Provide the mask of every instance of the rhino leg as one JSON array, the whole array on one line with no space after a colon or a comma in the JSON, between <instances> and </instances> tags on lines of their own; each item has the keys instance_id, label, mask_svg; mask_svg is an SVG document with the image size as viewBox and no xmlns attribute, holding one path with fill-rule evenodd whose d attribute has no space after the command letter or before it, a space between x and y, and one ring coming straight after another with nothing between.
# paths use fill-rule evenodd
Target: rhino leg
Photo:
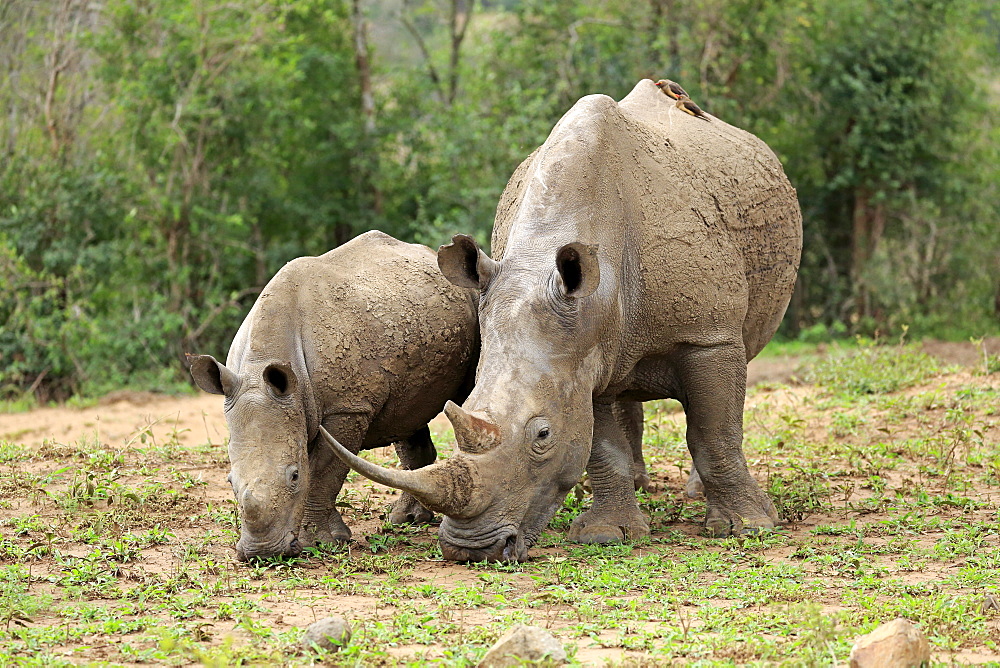
<instances>
[{"instance_id":1,"label":"rhino leg","mask_svg":"<svg viewBox=\"0 0 1000 668\"><path fill-rule=\"evenodd\" d=\"M433 463L436 458L436 450L431 438L429 428L425 425L408 439L395 443L395 448L403 468L410 470L423 467ZM433 518L433 513L425 508L409 492L402 492L401 496L395 501L389 515L389 519L392 524L402 524L406 523L423 524L430 522Z\"/></svg>"},{"instance_id":2,"label":"rhino leg","mask_svg":"<svg viewBox=\"0 0 1000 668\"><path fill-rule=\"evenodd\" d=\"M594 403L594 441L587 469L593 491L594 502L591 509L578 516L570 529L568 539L583 543L609 543L649 536L648 522L639 509L636 500L633 467L633 450L615 416L612 404Z\"/></svg>"},{"instance_id":3,"label":"rhino leg","mask_svg":"<svg viewBox=\"0 0 1000 668\"><path fill-rule=\"evenodd\" d=\"M648 474L643 456L642 441L643 424L644 420L642 403L635 401L619 401L614 403L614 414L629 444L632 453L634 490L643 490L648 493L656 490Z\"/></svg>"},{"instance_id":4,"label":"rhino leg","mask_svg":"<svg viewBox=\"0 0 1000 668\"><path fill-rule=\"evenodd\" d=\"M316 441L310 449L310 485L303 517L300 541L304 547L312 547L322 543L342 544L350 541L351 533L336 506L336 501L350 469L323 443ZM351 439L347 447L356 453L359 448L358 439ZM333 426L324 425L328 430Z\"/></svg>"},{"instance_id":5,"label":"rhino leg","mask_svg":"<svg viewBox=\"0 0 1000 668\"><path fill-rule=\"evenodd\" d=\"M685 492L688 497L694 499L704 496L705 492L704 484L692 459L689 466L690 473L685 488Z\"/></svg>"},{"instance_id":6,"label":"rhino leg","mask_svg":"<svg viewBox=\"0 0 1000 668\"><path fill-rule=\"evenodd\" d=\"M756 532L773 528L778 521L774 505L750 474L742 448L746 372L745 353L742 346L692 347L683 357L677 369L685 399L684 406L687 418L687 443L693 459L692 478L697 471L703 484L707 503L706 529L710 535L718 537Z\"/></svg>"}]
</instances>

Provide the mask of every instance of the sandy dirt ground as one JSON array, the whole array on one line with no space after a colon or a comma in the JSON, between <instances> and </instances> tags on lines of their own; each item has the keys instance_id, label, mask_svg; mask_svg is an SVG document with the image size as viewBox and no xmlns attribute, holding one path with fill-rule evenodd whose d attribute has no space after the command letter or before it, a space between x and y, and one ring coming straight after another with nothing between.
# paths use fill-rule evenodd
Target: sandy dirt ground
<instances>
[{"instance_id":1,"label":"sandy dirt ground","mask_svg":"<svg viewBox=\"0 0 1000 668\"><path fill-rule=\"evenodd\" d=\"M96 405L84 408L52 407L13 414L0 414L0 439L37 447L42 451L90 439L116 449L171 443L211 451L211 464L198 466L192 474L208 484L199 487L200 499L191 499L204 504L224 505L232 495L225 480L227 465L224 447L229 433L222 412L223 397L203 393L193 396L172 397L143 393L122 393L107 396ZM794 386L765 397L766 401L800 402L808 388L794 389L803 361L795 358L765 358L751 362L748 384L787 382ZM478 576L467 567L443 562L415 563L411 577L430 583L474 581ZM950 364L974 365L981 363L980 353L973 345L928 342L924 350ZM273 618L267 622L303 627L315 620L318 611L298 604L285 606L272 603ZM323 604L325 609L345 608L357 618L378 616L378 601L364 596L350 596L339 602L328 595ZM677 467L659 467L655 470L654 481L662 491L678 494L683 485L683 472ZM166 572L177 568L178 556L172 550L147 555L142 564L142 570ZM577 659L594 664L622 659L621 650L596 647L580 650ZM393 493L357 481L348 485L371 503L389 503ZM362 547L367 536L378 533L378 521L356 524L344 513ZM490 609L468 611L462 623L471 627L490 621ZM183 543L185 533L194 536L207 529L195 521L186 526L182 520L172 530ZM695 537L700 529L696 524L686 524L678 529ZM822 517L794 528L794 533L806 533ZM387 448L374 454L377 460L390 461L393 453ZM412 655L413 647L401 646L391 652L398 656ZM550 549L534 549L532 558L545 558ZM234 630L221 623L213 630L220 635ZM101 660L99 646L87 655L89 660ZM978 657L968 653L957 657L967 662L978 662ZM425 527L425 540L432 540L436 527ZM231 546L218 556L232 560ZM937 577L934 572L923 572L913 577ZM1000 339L987 342L1000 352Z\"/></svg>"},{"instance_id":2,"label":"sandy dirt ground","mask_svg":"<svg viewBox=\"0 0 1000 668\"><path fill-rule=\"evenodd\" d=\"M41 444L46 439L64 443L98 435L101 440L111 445L125 445L143 432L162 442L174 437L183 445L224 442L229 434L222 411L223 397L204 393L193 396L173 397L144 392L120 392L107 395L95 406L83 408L61 407L42 408L24 413L0 414L0 437L12 441ZM748 387L763 383L793 381L802 370L803 360L794 357L752 359L748 369ZM922 344L925 351L947 363L971 367L982 362L982 352L970 343L929 341ZM986 349L994 354L1000 353L1000 337L986 340Z\"/></svg>"}]
</instances>

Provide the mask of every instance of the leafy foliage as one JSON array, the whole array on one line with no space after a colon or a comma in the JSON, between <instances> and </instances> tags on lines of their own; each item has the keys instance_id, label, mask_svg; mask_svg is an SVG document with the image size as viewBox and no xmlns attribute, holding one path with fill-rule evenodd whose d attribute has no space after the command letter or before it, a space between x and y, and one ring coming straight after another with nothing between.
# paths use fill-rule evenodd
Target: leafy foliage
<instances>
[{"instance_id":1,"label":"leafy foliage","mask_svg":"<svg viewBox=\"0 0 1000 668\"><path fill-rule=\"evenodd\" d=\"M849 330L850 334L895 331L908 323L915 333L967 337L996 332L1000 267L1000 127L996 120L994 9L968 0L827 0L584 2L525 0L490 2L300 0L212 3L67 0L62 3L0 4L0 99L6 112L0 121L0 400L31 392L42 400L97 394L126 384L174 390L184 383L183 352L222 353L259 290L282 264L297 255L322 253L369 228L434 246L463 231L487 243L494 208L507 178L577 98L594 92L620 98L643 76L679 79L705 109L758 135L776 150L801 198L806 239L800 283L786 319L786 333Z\"/></svg>"}]
</instances>

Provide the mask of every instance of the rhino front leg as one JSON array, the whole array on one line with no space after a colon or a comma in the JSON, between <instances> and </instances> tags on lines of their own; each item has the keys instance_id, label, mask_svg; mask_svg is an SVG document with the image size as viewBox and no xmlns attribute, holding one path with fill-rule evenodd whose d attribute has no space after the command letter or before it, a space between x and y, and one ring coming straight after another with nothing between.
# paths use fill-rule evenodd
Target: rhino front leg
<instances>
[{"instance_id":1,"label":"rhino front leg","mask_svg":"<svg viewBox=\"0 0 1000 668\"><path fill-rule=\"evenodd\" d=\"M684 355L678 369L687 421L687 443L693 459L692 480L699 474L707 501L706 529L711 536L721 537L772 529L779 520L774 505L750 474L742 449L746 372L745 352L741 346L732 345L709 348L693 347Z\"/></svg>"},{"instance_id":2,"label":"rhino front leg","mask_svg":"<svg viewBox=\"0 0 1000 668\"><path fill-rule=\"evenodd\" d=\"M403 469L413 470L432 464L436 458L436 450L431 438L429 428L425 425L408 439L395 443L395 448ZM389 519L392 524L402 524L406 523L423 524L430 522L433 518L433 513L425 508L409 492L402 492L401 496L395 501L389 515Z\"/></svg>"},{"instance_id":3,"label":"rhino front leg","mask_svg":"<svg viewBox=\"0 0 1000 668\"><path fill-rule=\"evenodd\" d=\"M348 542L352 535L336 506L336 502L349 470L322 440L318 435L310 447L310 487L306 498L300 539L304 547L312 547L322 543L341 544ZM357 436L351 437L344 435L344 444L354 452L358 452L360 440ZM336 433L336 425L324 423L324 427L332 433Z\"/></svg>"},{"instance_id":4,"label":"rhino front leg","mask_svg":"<svg viewBox=\"0 0 1000 668\"><path fill-rule=\"evenodd\" d=\"M639 509L636 500L633 467L633 450L616 417L611 404L594 403L594 437L592 451L587 467L594 498L592 508L576 518L569 532L569 539L580 543L609 543L649 536L648 522Z\"/></svg>"}]
</instances>

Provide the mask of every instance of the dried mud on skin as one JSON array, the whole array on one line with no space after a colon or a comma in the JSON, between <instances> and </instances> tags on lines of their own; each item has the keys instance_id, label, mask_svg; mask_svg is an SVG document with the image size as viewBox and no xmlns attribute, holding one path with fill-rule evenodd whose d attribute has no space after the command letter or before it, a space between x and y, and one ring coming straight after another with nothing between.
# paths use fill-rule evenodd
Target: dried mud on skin
<instances>
[{"instance_id":1,"label":"dried mud on skin","mask_svg":"<svg viewBox=\"0 0 1000 668\"><path fill-rule=\"evenodd\" d=\"M874 552L903 538L887 528L900 523L900 513L864 506L876 494L868 485L874 461L823 461L820 448L808 462L779 447L766 456L753 445L753 438L773 437L786 423L804 443L886 442L895 467L881 471L886 489L946 493L956 476L967 486L958 496L974 501L975 507L941 506L932 512L936 520L997 526L1000 483L986 484L982 469L961 465L959 451L949 480L929 473L929 458L893 454L893 443L945 437L955 397L963 389L1000 390L1000 375L980 376L968 370L947 373L892 396L931 397L910 415L876 407L861 416L860 435L830 436L841 425L834 409L824 409L821 389L805 385L779 385L798 374L799 361L782 358L753 361L750 376L768 383L750 392L747 404L748 457L755 476L764 484L788 461L826 470L833 488L824 506L783 529L784 540L775 545L743 550L700 537L696 520L653 514L653 543L632 546L628 557L657 553L674 562L715 554L770 566L786 564L814 585L807 597L761 605L722 590L707 598L680 599L676 608L621 626L581 630L581 611L538 589L555 583L538 578L574 558L574 546L561 542L566 530L549 528L527 567L508 571L444 563L435 550L436 526L384 534L382 518L395 493L352 475L347 486L345 519L355 534L349 555L307 559L291 567L254 568L234 562L231 492L227 483L226 432L220 396L176 397L118 395L87 409L49 408L0 416L0 440L28 447L33 457L0 465L0 537L18 550L40 545L19 560L0 552L0 569L30 568L29 595L52 600L40 614L8 624L58 628L75 623L58 612L67 603L120 609L123 621L151 615L164 627L192 628L191 642L207 653L262 642L248 629L257 623L280 634L264 642L283 662L307 663L293 636L315 620L335 613L349 618L361 640L414 606L436 609L437 600L419 598L421 590L481 592L482 601L453 604L430 622L443 628L440 642L416 636L386 648L382 662L443 659L445 649L466 646L470 661L483 652L513 616L546 628L576 650L575 660L585 665L624 661L636 665L662 665L671 661L651 650L667 628L680 629L708 648L717 634L720 641L705 655L674 658L679 663L700 658L744 662L762 659L753 644L733 646L705 624L712 610L744 610L749 615L809 604L825 616L852 611L842 593L857 584L834 562L841 539L822 533L829 527L869 527L862 541ZM102 561L97 575L118 592L106 597L87 583L68 586L67 556L84 563L98 547L73 538L81 526L95 523L103 537L141 535L153 527L173 535L164 543L142 548L123 561ZM152 628L55 640L39 651L71 661L135 662L137 654L122 655L122 642L151 653L162 640ZM977 588L946 583L976 560L968 555L923 560L910 571L877 554L868 558L900 587L951 594L957 599L977 595ZM699 506L681 501L685 473L682 450L651 444L647 450L657 489L644 509L667 507L693 516ZM1000 661L1000 653L981 638L1000 638L1000 611L983 612L981 633L942 648L944 633L931 637L934 660L969 664ZM150 491L144 504L93 498L71 511L59 505L74 485L86 484L83 471L95 471L122 488ZM683 414L666 404L661 411L647 411L647 436L683 433ZM984 591L996 591L1000 578L1000 535L984 534L983 546L997 563L983 567ZM950 530L931 525L903 533L913 549L933 550ZM985 443L1000 444L1000 407L978 411L975 424ZM616 592L608 606L648 605L641 587ZM165 585L162 598L137 601L127 595L158 580ZM970 351L961 344L933 344L932 353L962 358ZM724 573L712 569L691 575L700 586L726 582ZM431 425L443 456L448 454L445 420ZM395 461L390 447L369 454L384 465ZM194 595L193 577L214 586L206 596ZM808 558L818 550L831 551L831 564ZM34 526L19 530L16 522L37 515ZM24 650L12 655L28 659L39 650ZM303 585L287 584L294 571ZM393 595L393 588L407 592L406 600ZM47 545L63 556L61 565Z\"/></svg>"}]
</instances>

